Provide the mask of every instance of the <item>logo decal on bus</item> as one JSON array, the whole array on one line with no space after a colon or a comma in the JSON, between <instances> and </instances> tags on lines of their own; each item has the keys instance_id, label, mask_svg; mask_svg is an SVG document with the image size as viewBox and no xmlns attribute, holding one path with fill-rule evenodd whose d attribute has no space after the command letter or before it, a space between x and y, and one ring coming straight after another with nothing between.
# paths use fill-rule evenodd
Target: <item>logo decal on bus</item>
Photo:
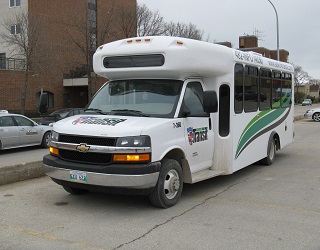
<instances>
[{"instance_id":1,"label":"logo decal on bus","mask_svg":"<svg viewBox=\"0 0 320 250\"><path fill-rule=\"evenodd\" d=\"M208 129L207 127L197 128L189 127L188 129L187 127L188 138L189 144L192 145L195 143L203 141L208 140Z\"/></svg>"},{"instance_id":2,"label":"logo decal on bus","mask_svg":"<svg viewBox=\"0 0 320 250\"><path fill-rule=\"evenodd\" d=\"M73 125L82 124L90 124L103 125L114 126L120 123L125 121L127 119L112 118L108 118L102 119L97 117L91 116L82 116L72 122Z\"/></svg>"}]
</instances>

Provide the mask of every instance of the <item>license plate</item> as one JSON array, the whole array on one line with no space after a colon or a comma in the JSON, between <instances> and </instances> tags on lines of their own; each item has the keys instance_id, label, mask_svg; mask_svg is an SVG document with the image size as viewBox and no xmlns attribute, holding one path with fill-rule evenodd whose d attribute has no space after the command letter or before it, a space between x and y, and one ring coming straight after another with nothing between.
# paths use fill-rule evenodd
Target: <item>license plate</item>
<instances>
[{"instance_id":1,"label":"license plate","mask_svg":"<svg viewBox=\"0 0 320 250\"><path fill-rule=\"evenodd\" d=\"M70 171L70 180L72 181L84 183L87 183L87 176L86 172L78 171Z\"/></svg>"}]
</instances>

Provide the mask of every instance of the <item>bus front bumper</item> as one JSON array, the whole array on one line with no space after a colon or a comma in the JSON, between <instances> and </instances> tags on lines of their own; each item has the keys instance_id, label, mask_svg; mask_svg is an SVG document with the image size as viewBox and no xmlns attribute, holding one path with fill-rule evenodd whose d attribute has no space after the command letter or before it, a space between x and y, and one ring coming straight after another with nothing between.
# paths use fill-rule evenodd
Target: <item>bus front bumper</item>
<instances>
[{"instance_id":1,"label":"bus front bumper","mask_svg":"<svg viewBox=\"0 0 320 250\"><path fill-rule=\"evenodd\" d=\"M43 167L46 175L56 180L59 180L63 182L68 182L80 184L91 185L106 187L115 187L131 189L144 189L153 188L156 184L159 176L159 172L147 174L134 175L114 174L95 173L93 172L82 171L53 167L43 164ZM75 178L76 176L81 178Z\"/></svg>"}]
</instances>

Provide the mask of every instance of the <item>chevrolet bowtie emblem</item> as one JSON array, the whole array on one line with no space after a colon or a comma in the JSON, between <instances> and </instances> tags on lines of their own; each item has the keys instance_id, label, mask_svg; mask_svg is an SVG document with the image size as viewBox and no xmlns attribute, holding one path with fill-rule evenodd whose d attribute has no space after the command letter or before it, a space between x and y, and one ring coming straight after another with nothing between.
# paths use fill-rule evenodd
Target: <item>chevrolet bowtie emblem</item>
<instances>
[{"instance_id":1,"label":"chevrolet bowtie emblem","mask_svg":"<svg viewBox=\"0 0 320 250\"><path fill-rule=\"evenodd\" d=\"M87 146L87 144L81 144L77 146L76 145L76 149L80 151L81 152L85 153L86 152L90 149L90 146Z\"/></svg>"}]
</instances>

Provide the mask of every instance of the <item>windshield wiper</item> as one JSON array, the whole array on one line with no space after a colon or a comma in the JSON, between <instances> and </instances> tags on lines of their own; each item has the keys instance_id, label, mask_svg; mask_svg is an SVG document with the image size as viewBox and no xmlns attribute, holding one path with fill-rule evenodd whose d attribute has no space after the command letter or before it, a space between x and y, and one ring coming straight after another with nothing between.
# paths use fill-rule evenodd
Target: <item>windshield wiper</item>
<instances>
[{"instance_id":1,"label":"windshield wiper","mask_svg":"<svg viewBox=\"0 0 320 250\"><path fill-rule=\"evenodd\" d=\"M85 113L87 111L92 111L96 113L102 114L106 114L108 113L104 112L100 109L90 108L84 109Z\"/></svg>"},{"instance_id":2,"label":"windshield wiper","mask_svg":"<svg viewBox=\"0 0 320 250\"><path fill-rule=\"evenodd\" d=\"M115 110L110 110L112 111L118 113L116 112L122 113L120 114L127 113L129 115L133 115L140 116L149 117L149 115L144 114L140 111L136 110L122 109L117 109Z\"/></svg>"}]
</instances>

